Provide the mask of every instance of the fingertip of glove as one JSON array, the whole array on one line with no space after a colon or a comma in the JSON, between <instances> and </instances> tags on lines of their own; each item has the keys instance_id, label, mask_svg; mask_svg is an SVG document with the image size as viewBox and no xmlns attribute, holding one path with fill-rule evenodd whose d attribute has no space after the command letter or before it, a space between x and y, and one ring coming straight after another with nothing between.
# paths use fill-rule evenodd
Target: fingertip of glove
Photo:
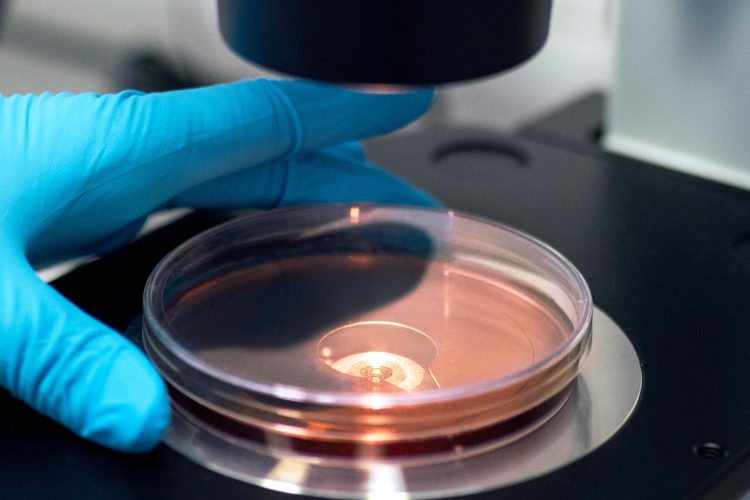
<instances>
[{"instance_id":1,"label":"fingertip of glove","mask_svg":"<svg viewBox=\"0 0 750 500\"><path fill-rule=\"evenodd\" d=\"M425 87L423 88L412 88L392 92L370 93L370 96L381 101L387 101L389 106L394 110L399 110L404 118L410 121L420 116L429 110L435 99L436 93L433 87Z\"/></svg>"},{"instance_id":2,"label":"fingertip of glove","mask_svg":"<svg viewBox=\"0 0 750 500\"><path fill-rule=\"evenodd\" d=\"M407 95L411 96L415 101L416 105L421 108L422 112L426 112L432 105L437 97L437 93L434 87L428 87L409 92Z\"/></svg>"},{"instance_id":3,"label":"fingertip of glove","mask_svg":"<svg viewBox=\"0 0 750 500\"><path fill-rule=\"evenodd\" d=\"M165 384L143 354L133 348L122 352L111 364L107 380L103 383L96 407L90 416L91 425L84 436L100 444L116 450L133 453L141 453L153 449L159 442L169 423L169 404Z\"/></svg>"},{"instance_id":4,"label":"fingertip of glove","mask_svg":"<svg viewBox=\"0 0 750 500\"><path fill-rule=\"evenodd\" d=\"M445 208L445 206L438 200L431 195L422 191L420 194L421 196L417 203L419 206L423 206L429 208Z\"/></svg>"}]
</instances>

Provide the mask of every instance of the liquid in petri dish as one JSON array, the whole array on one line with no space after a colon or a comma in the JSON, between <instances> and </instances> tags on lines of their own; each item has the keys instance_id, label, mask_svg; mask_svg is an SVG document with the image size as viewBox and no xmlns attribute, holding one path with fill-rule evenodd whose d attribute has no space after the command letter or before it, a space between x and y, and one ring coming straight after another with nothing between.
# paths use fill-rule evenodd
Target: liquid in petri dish
<instances>
[{"instance_id":1,"label":"liquid in petri dish","mask_svg":"<svg viewBox=\"0 0 750 500\"><path fill-rule=\"evenodd\" d=\"M461 386L516 374L552 353L574 333L568 318L546 298L512 279L499 266L495 274L465 262L441 262L410 255L353 253L349 254L303 256L268 262L231 272L194 287L168 306L169 322L177 340L199 358L228 375L271 385L285 385L311 391L383 393L413 393Z\"/></svg>"}]
</instances>

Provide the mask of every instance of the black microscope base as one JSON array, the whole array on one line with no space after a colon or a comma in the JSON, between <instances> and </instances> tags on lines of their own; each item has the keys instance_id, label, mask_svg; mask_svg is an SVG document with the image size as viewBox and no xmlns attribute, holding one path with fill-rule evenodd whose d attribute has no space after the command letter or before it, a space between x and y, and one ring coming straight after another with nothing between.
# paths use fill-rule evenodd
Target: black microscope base
<instances>
[{"instance_id":1,"label":"black microscope base","mask_svg":"<svg viewBox=\"0 0 750 500\"><path fill-rule=\"evenodd\" d=\"M512 225L546 241L569 258L587 278L595 300L626 332L641 356L645 383L640 405L627 425L600 449L570 465L533 481L469 497L524 499L549 498L636 498L735 497L750 488L750 249L750 193L602 152L595 142L600 130L601 96L589 96L511 136L484 129L447 128L376 140L368 145L371 158L437 195L447 206ZM148 455L132 456L112 452L81 440L4 393L0 395L1 416L0 498L31 498L278 499L291 497L222 477L189 462L163 445ZM57 280L53 285L83 308L121 332L139 315L143 283L160 258L184 239L229 217L224 213L198 212Z\"/></svg>"}]
</instances>

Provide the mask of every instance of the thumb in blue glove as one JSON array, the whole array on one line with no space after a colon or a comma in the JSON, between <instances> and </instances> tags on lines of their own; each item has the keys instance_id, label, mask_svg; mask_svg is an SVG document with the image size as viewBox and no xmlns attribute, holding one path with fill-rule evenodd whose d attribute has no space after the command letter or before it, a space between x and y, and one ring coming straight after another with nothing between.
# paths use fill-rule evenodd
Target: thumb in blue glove
<instances>
[{"instance_id":1,"label":"thumb in blue glove","mask_svg":"<svg viewBox=\"0 0 750 500\"><path fill-rule=\"evenodd\" d=\"M159 94L122 93L116 95L72 94L0 97L0 285L0 384L41 412L91 440L119 450L139 452L156 446L170 418L165 386L144 355L129 342L83 312L37 278L31 265L98 250L127 239L145 216L158 207L169 205L222 208L275 206L323 201L372 201L434 205L435 200L366 161L353 141L397 129L423 113L432 101L429 92L385 96L363 94L311 83L256 81Z\"/></svg>"}]
</instances>

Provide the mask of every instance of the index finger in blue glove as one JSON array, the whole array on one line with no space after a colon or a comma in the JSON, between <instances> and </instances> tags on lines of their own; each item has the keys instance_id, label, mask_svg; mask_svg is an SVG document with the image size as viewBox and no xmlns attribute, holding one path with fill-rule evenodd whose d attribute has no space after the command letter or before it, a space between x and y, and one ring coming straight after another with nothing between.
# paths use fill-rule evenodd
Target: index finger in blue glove
<instances>
[{"instance_id":1,"label":"index finger in blue glove","mask_svg":"<svg viewBox=\"0 0 750 500\"><path fill-rule=\"evenodd\" d=\"M91 94L71 95L16 96L2 101L8 117L22 116L26 122L9 124L9 131L12 144L31 144L40 165L48 165L49 172L39 171L36 175L49 178L42 198L37 191L27 195L38 200L18 223L19 227L45 235L37 240L33 234L24 236L33 255L41 259L59 250L77 249L82 242L99 240L110 235L115 228L135 220L187 189L219 177L278 159L327 148L338 144L384 133L403 126L423 113L431 104L433 93L428 90L394 95L366 94L323 84L295 81L270 81L260 80L148 95L130 92L105 96ZM106 214L101 224L97 218L84 226L77 223L84 214ZM23 164L33 160L24 156L15 163Z\"/></svg>"},{"instance_id":2,"label":"index finger in blue glove","mask_svg":"<svg viewBox=\"0 0 750 500\"><path fill-rule=\"evenodd\" d=\"M108 155L100 158L112 168L100 174L120 177L129 170L138 175L130 180L141 189L144 184L169 178L182 188L231 172L302 152L319 150L346 142L382 134L403 126L422 114L432 102L432 92L426 91L389 95L366 94L324 84L298 81L276 81L259 80L159 94L102 96L94 111L111 121L103 124L101 143L109 147ZM76 100L84 95L70 98L69 106L85 110L90 109Z\"/></svg>"}]
</instances>

